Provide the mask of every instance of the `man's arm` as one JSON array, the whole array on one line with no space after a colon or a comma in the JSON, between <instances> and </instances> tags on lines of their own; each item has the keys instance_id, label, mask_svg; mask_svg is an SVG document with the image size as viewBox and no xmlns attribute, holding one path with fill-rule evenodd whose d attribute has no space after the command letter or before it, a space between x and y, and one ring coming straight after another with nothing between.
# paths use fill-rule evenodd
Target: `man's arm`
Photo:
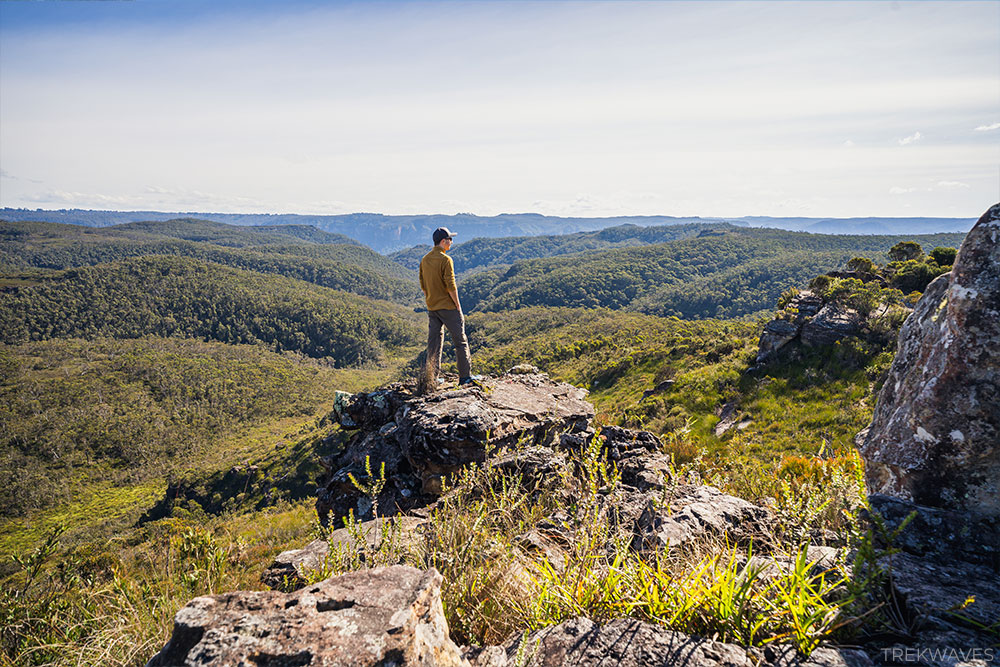
<instances>
[{"instance_id":1,"label":"man's arm","mask_svg":"<svg viewBox=\"0 0 1000 667\"><path fill-rule=\"evenodd\" d=\"M445 260L443 268L443 281L447 292L455 304L457 309L461 312L461 307L458 295L456 282L453 265L453 260L445 254Z\"/></svg>"}]
</instances>

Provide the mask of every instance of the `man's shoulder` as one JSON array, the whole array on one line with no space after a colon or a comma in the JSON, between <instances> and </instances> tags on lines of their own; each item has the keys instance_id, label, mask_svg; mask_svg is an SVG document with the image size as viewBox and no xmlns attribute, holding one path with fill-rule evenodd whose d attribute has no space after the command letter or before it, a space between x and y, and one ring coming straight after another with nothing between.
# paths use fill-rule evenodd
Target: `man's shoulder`
<instances>
[{"instance_id":1,"label":"man's shoulder","mask_svg":"<svg viewBox=\"0 0 1000 667\"><path fill-rule=\"evenodd\" d=\"M436 248L425 254L421 261L421 265L432 262L439 263L439 262L452 263L452 259L446 253L438 251Z\"/></svg>"}]
</instances>

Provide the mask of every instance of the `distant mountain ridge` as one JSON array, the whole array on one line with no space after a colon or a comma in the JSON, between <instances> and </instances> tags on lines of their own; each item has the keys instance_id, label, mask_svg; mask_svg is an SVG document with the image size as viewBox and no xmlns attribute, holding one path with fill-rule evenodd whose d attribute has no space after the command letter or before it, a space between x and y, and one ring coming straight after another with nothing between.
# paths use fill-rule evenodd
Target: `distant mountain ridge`
<instances>
[{"instance_id":1,"label":"distant mountain ridge","mask_svg":"<svg viewBox=\"0 0 1000 667\"><path fill-rule=\"evenodd\" d=\"M700 236L721 234L739 228L725 223L686 223L661 226L642 226L631 224L609 227L595 231L556 235L486 238L481 237L458 243L448 252L454 261L455 271L459 274L488 267L508 265L519 260L555 256L597 250L647 245ZM395 262L415 271L419 268L420 259L433 247L427 244L391 253L388 257Z\"/></svg>"},{"instance_id":2,"label":"distant mountain ridge","mask_svg":"<svg viewBox=\"0 0 1000 667\"><path fill-rule=\"evenodd\" d=\"M58 222L98 227L134 222L161 221L192 217L210 221L249 226L312 225L323 231L345 235L380 252L385 253L425 244L436 227L445 226L458 234L460 240L520 236L554 235L593 231L621 225L657 226L692 223L728 223L739 226L766 227L827 234L838 233L865 234L920 234L967 231L975 223L975 218L886 218L874 217L839 219L832 218L776 217L751 216L743 217L685 217L663 216L573 217L548 216L534 213L503 214L494 216L480 216L468 213L453 214L387 215L372 213L357 213L338 215L254 214L196 212L117 211L70 209L55 210L4 208L0 210L1 220Z\"/></svg>"}]
</instances>

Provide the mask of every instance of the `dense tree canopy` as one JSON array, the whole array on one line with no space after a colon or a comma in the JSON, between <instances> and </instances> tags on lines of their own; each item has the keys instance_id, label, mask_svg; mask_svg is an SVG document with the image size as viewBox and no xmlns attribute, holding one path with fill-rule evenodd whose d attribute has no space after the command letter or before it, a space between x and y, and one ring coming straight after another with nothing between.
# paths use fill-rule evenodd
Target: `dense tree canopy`
<instances>
[{"instance_id":1,"label":"dense tree canopy","mask_svg":"<svg viewBox=\"0 0 1000 667\"><path fill-rule=\"evenodd\" d=\"M186 258L172 257L146 257L64 271L54 279L0 294L0 327L5 344L56 338L110 336L118 338L134 338L150 335L194 337L230 343L263 343L276 350L292 350L314 357L327 357L338 365L350 365L379 359L386 349L414 342L418 335L412 310L291 279L240 270Z\"/></svg>"},{"instance_id":2,"label":"dense tree canopy","mask_svg":"<svg viewBox=\"0 0 1000 667\"><path fill-rule=\"evenodd\" d=\"M509 267L485 270L465 278L460 285L464 305L470 310L487 311L507 310L536 305L574 307L630 308L653 314L689 317L735 317L769 310L784 290L802 284L819 273L841 268L860 252L879 257L900 241L897 237L869 236L829 236L761 229L735 229L724 234L682 239L667 243L580 253L564 256L517 261ZM935 235L919 239L932 247L944 242L961 240L961 235Z\"/></svg>"},{"instance_id":3,"label":"dense tree canopy","mask_svg":"<svg viewBox=\"0 0 1000 667\"><path fill-rule=\"evenodd\" d=\"M9 270L35 267L63 269L151 255L176 255L258 272L282 275L372 298L410 304L417 302L419 291L413 273L366 247L338 235L328 234L310 227L289 226L273 233L214 223L181 220L164 223L134 223L106 229L92 229L44 223L5 223L0 226L0 266ZM309 231L325 236L322 243L311 241L316 236ZM345 239L350 243L333 243Z\"/></svg>"}]
</instances>

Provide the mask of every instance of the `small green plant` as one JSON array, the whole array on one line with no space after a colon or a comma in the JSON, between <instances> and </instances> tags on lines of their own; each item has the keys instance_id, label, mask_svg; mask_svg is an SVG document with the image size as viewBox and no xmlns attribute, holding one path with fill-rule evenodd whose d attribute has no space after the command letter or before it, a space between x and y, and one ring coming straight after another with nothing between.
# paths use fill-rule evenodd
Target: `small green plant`
<instances>
[{"instance_id":1,"label":"small green plant","mask_svg":"<svg viewBox=\"0 0 1000 667\"><path fill-rule=\"evenodd\" d=\"M770 588L773 609L783 621L787 629L769 638L768 643L788 638L799 653L806 656L810 655L822 640L832 635L835 630L851 621L841 619L841 610L853 600L850 596L834 595L847 581L843 574L833 570L814 571L816 564L808 560L807 549L804 545L796 557L793 569L785 576L777 578Z\"/></svg>"},{"instance_id":2,"label":"small green plant","mask_svg":"<svg viewBox=\"0 0 1000 667\"><path fill-rule=\"evenodd\" d=\"M385 472L385 461L381 463L379 476L375 477L372 472L370 461L370 457L366 455L365 462L365 468L368 484L363 484L355 477L353 473L348 473L348 477L352 485L359 491L367 497L371 504L373 516L377 519L379 516L379 497L386 483Z\"/></svg>"}]
</instances>

